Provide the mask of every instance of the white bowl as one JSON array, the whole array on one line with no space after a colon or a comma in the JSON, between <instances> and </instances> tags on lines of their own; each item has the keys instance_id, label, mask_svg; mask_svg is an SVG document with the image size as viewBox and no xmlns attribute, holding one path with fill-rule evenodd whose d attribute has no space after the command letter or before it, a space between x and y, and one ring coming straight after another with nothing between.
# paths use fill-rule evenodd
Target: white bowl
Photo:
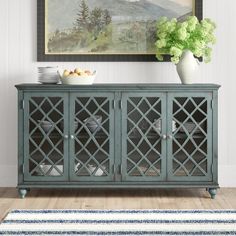
<instances>
[{"instance_id":1,"label":"white bowl","mask_svg":"<svg viewBox=\"0 0 236 236\"><path fill-rule=\"evenodd\" d=\"M44 133L48 133L53 127L53 124L49 121L44 121L38 120L38 122L43 130L46 132Z\"/></svg>"},{"instance_id":2,"label":"white bowl","mask_svg":"<svg viewBox=\"0 0 236 236\"><path fill-rule=\"evenodd\" d=\"M58 169L60 171L63 173L63 165L56 165L57 169L54 168L54 166L52 169L52 165L44 164L44 163L40 165L39 166L41 170L40 172L40 170L37 170L37 173L40 175L42 175L41 171L42 171L45 175L46 173L50 176L58 176L62 175L56 170ZM51 171L48 173L48 172L51 168Z\"/></svg>"},{"instance_id":3,"label":"white bowl","mask_svg":"<svg viewBox=\"0 0 236 236\"><path fill-rule=\"evenodd\" d=\"M71 78L65 77L60 79L62 84L73 85L92 85L94 83L95 77L96 76L89 76L85 77L79 76L81 77L69 77Z\"/></svg>"},{"instance_id":4,"label":"white bowl","mask_svg":"<svg viewBox=\"0 0 236 236\"><path fill-rule=\"evenodd\" d=\"M196 124L193 122L187 122L185 123L180 127L179 131L183 133L185 133L185 129L190 133L192 133L194 130L194 134L202 133L201 132L201 130L198 126L196 129ZM204 129L204 124L203 122L200 126L204 131L205 127Z\"/></svg>"},{"instance_id":5,"label":"white bowl","mask_svg":"<svg viewBox=\"0 0 236 236\"><path fill-rule=\"evenodd\" d=\"M101 168L97 168L97 169L95 173L92 172L94 172L96 168L97 167L95 167L92 165L88 164L88 167L92 174L93 173L96 177L97 176L102 176L104 172ZM105 169L104 166L103 168Z\"/></svg>"},{"instance_id":6,"label":"white bowl","mask_svg":"<svg viewBox=\"0 0 236 236\"><path fill-rule=\"evenodd\" d=\"M62 71L58 71L59 76L60 74L60 79L62 84L71 85L92 85L94 82L96 75L96 71L94 71L92 75L84 76L78 76L72 77L74 76L65 77L64 78L63 73Z\"/></svg>"},{"instance_id":7,"label":"white bowl","mask_svg":"<svg viewBox=\"0 0 236 236\"><path fill-rule=\"evenodd\" d=\"M41 163L37 169L36 168L37 175L42 175L42 171L45 174L51 169L51 171L47 174L50 176L58 176L62 175L56 170L58 169L60 171L63 173L63 165L56 165L57 169L54 166L52 169L50 168L53 166L48 164L42 163L42 164ZM80 165L80 163L77 163L75 166L75 172L77 171ZM40 170L41 168L41 172Z\"/></svg>"},{"instance_id":8,"label":"white bowl","mask_svg":"<svg viewBox=\"0 0 236 236\"><path fill-rule=\"evenodd\" d=\"M87 127L93 134L93 132L98 131L101 129L102 116L98 115L95 115L95 117L90 117L84 120L84 124L85 122Z\"/></svg>"}]
</instances>

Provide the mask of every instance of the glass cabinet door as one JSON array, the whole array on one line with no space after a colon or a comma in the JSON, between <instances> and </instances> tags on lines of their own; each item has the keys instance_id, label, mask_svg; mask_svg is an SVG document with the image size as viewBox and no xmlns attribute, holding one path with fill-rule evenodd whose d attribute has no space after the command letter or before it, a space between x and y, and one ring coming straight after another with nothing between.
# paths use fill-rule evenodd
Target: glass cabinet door
<instances>
[{"instance_id":1,"label":"glass cabinet door","mask_svg":"<svg viewBox=\"0 0 236 236\"><path fill-rule=\"evenodd\" d=\"M150 93L130 94L122 94L122 102L123 106L122 111L122 167L121 169L123 181L160 181L166 179L166 143L163 138L166 131L166 122L165 103L166 99L165 94Z\"/></svg>"},{"instance_id":2,"label":"glass cabinet door","mask_svg":"<svg viewBox=\"0 0 236 236\"><path fill-rule=\"evenodd\" d=\"M70 132L72 140L70 146L70 176L72 180L79 181L103 181L112 180L114 175L113 171L114 159L114 111L113 107L114 93L76 93L71 95L70 106L71 115L70 116Z\"/></svg>"},{"instance_id":3,"label":"glass cabinet door","mask_svg":"<svg viewBox=\"0 0 236 236\"><path fill-rule=\"evenodd\" d=\"M68 179L68 142L67 138L68 132L68 121L67 117L68 111L68 95L61 93L47 93L34 93L30 94L26 93L24 99L25 106L24 125L25 132L24 133L24 178L29 181L34 180L34 181L57 180L64 180Z\"/></svg>"},{"instance_id":4,"label":"glass cabinet door","mask_svg":"<svg viewBox=\"0 0 236 236\"><path fill-rule=\"evenodd\" d=\"M169 169L168 180L187 181L189 180L194 181L211 181L212 179L211 167L212 161L212 115L211 102L212 96L204 94L197 94L193 96L193 93L188 93L182 94L169 94L168 105L168 137L167 136L168 144L168 163Z\"/></svg>"}]
</instances>

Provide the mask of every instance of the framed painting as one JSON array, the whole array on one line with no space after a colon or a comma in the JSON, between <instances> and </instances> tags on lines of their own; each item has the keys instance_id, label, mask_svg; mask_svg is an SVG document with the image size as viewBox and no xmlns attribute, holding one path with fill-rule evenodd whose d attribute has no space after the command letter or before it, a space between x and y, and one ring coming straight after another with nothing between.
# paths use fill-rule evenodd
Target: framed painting
<instances>
[{"instance_id":1,"label":"framed painting","mask_svg":"<svg viewBox=\"0 0 236 236\"><path fill-rule=\"evenodd\" d=\"M156 28L156 23L160 17L165 16L169 18L176 18L181 21L190 15L195 15L202 20L202 0L37 0L37 57L38 61L157 61L155 54ZM169 57L165 56L165 61L169 61Z\"/></svg>"}]
</instances>

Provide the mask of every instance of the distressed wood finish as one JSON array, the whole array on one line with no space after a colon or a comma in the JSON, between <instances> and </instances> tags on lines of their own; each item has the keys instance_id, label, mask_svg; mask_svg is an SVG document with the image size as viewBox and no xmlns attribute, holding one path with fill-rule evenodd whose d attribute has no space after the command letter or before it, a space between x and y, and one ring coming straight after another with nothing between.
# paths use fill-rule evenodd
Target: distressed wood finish
<instances>
[{"instance_id":1,"label":"distressed wood finish","mask_svg":"<svg viewBox=\"0 0 236 236\"><path fill-rule=\"evenodd\" d=\"M219 85L207 84L182 85L176 84L97 84L90 86L75 86L28 84L16 85L18 92L18 135L19 139L18 150L18 185L20 197L24 197L30 188L177 188L206 188L214 199L219 186L217 178L218 174L217 139L217 100ZM102 116L101 128L94 131L89 130L85 118L96 118L96 116ZM53 124L52 130L45 132L38 120L49 121ZM192 131L187 130L185 126L190 124L195 126ZM37 100L30 105L32 98ZM176 125L173 130L173 121ZM79 129L74 128L76 123Z\"/></svg>"}]
</instances>

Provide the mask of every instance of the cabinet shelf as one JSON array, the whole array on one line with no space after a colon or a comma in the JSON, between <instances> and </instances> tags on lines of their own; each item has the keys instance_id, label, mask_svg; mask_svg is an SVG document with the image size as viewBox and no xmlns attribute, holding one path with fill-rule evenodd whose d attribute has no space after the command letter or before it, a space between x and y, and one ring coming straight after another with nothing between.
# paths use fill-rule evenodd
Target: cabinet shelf
<instances>
[{"instance_id":1,"label":"cabinet shelf","mask_svg":"<svg viewBox=\"0 0 236 236\"><path fill-rule=\"evenodd\" d=\"M189 137L187 134L182 133L178 133L174 135L175 138L180 139L185 139ZM200 134L190 134L191 137L195 139L200 139L205 138L205 136Z\"/></svg>"},{"instance_id":2,"label":"cabinet shelf","mask_svg":"<svg viewBox=\"0 0 236 236\"><path fill-rule=\"evenodd\" d=\"M154 139L161 138L159 137L161 136L156 133L151 133L145 136L149 139ZM175 138L180 139L185 139L189 137L189 136L183 133L178 133L174 135ZM205 136L200 134L192 134L191 137L195 139L200 139L205 138ZM140 135L129 135L128 137L131 139L139 139L143 137Z\"/></svg>"},{"instance_id":3,"label":"cabinet shelf","mask_svg":"<svg viewBox=\"0 0 236 236\"><path fill-rule=\"evenodd\" d=\"M47 137L51 139L57 138L61 138L64 137L60 134L58 134L52 133L48 134L36 133L38 134L34 134L30 136L31 138L36 139L40 139L46 136Z\"/></svg>"},{"instance_id":4,"label":"cabinet shelf","mask_svg":"<svg viewBox=\"0 0 236 236\"><path fill-rule=\"evenodd\" d=\"M37 134L35 134L31 135L31 138L36 139L40 139L46 136L48 136L48 138L53 139L60 138L64 137L60 134L50 133L49 135L45 134L46 135L39 133ZM105 139L103 138L107 138L107 135L99 133L94 134L96 135L92 134L91 135L89 134L80 134L75 136L79 139L86 139L92 137L90 136L94 136L97 139L101 138Z\"/></svg>"},{"instance_id":5,"label":"cabinet shelf","mask_svg":"<svg viewBox=\"0 0 236 236\"><path fill-rule=\"evenodd\" d=\"M160 138L160 135L156 133L151 133L145 136L149 139L155 139ZM142 135L136 135L132 134L128 136L130 139L138 139L142 138Z\"/></svg>"},{"instance_id":6,"label":"cabinet shelf","mask_svg":"<svg viewBox=\"0 0 236 236\"><path fill-rule=\"evenodd\" d=\"M92 132L91 134L85 133L84 134L82 133L75 136L79 139L82 138L83 139L87 139L91 137L92 136L93 136L97 139L98 138L104 138L102 139L107 138L107 135L100 133L93 134Z\"/></svg>"}]
</instances>

